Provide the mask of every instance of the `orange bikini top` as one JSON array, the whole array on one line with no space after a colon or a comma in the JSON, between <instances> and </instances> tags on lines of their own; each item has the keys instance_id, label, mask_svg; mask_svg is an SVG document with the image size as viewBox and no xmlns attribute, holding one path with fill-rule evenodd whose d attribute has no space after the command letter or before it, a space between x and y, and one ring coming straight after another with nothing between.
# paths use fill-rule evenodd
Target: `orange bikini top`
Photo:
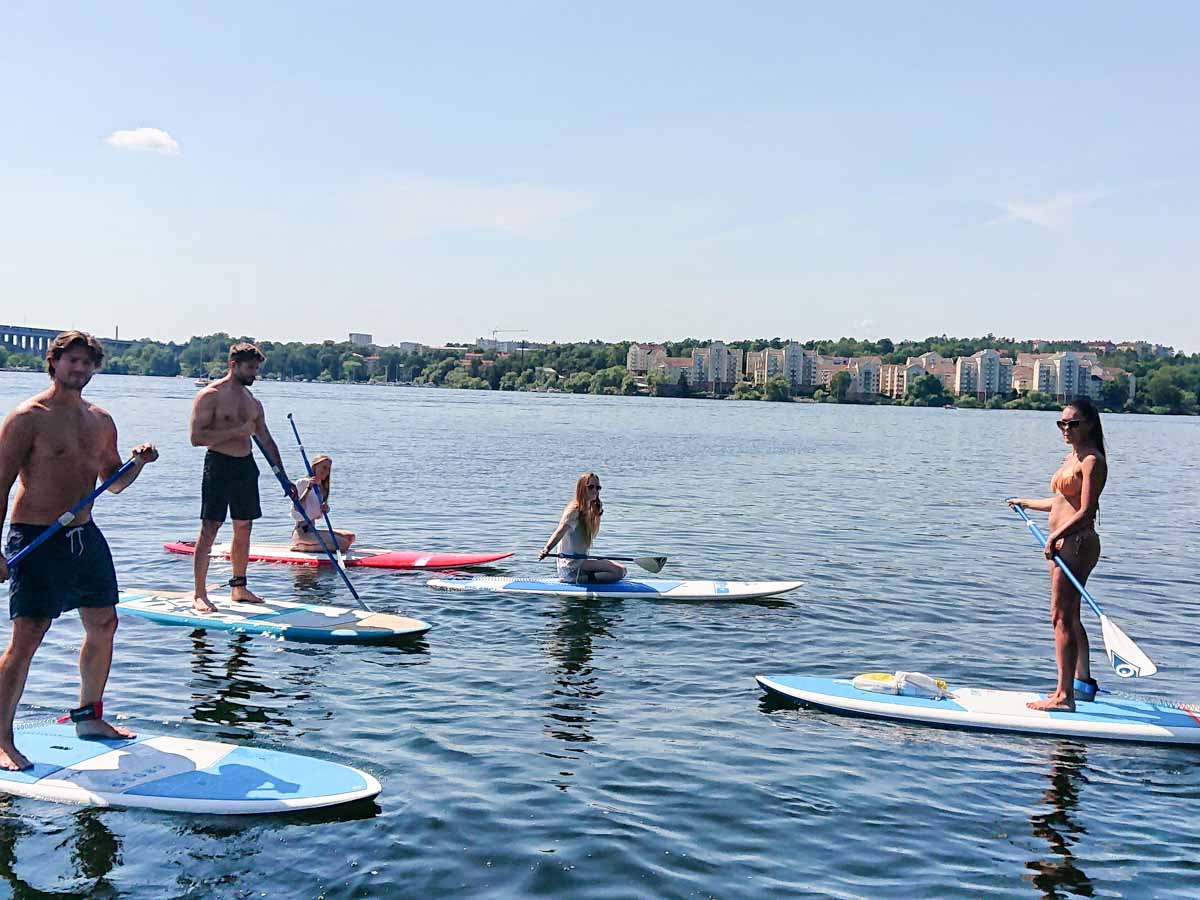
<instances>
[{"instance_id":1,"label":"orange bikini top","mask_svg":"<svg viewBox=\"0 0 1200 900\"><path fill-rule=\"evenodd\" d=\"M1073 498L1081 496L1083 481L1083 475L1082 468L1078 466L1074 460L1068 458L1052 477L1050 485L1052 491L1067 497Z\"/></svg>"}]
</instances>

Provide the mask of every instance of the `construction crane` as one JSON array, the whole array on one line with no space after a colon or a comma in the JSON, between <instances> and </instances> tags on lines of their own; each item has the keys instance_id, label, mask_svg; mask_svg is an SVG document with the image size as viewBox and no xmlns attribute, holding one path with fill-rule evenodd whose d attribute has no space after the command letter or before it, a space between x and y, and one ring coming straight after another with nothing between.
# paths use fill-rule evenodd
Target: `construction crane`
<instances>
[{"instance_id":1,"label":"construction crane","mask_svg":"<svg viewBox=\"0 0 1200 900\"><path fill-rule=\"evenodd\" d=\"M512 329L494 328L491 332L493 343L495 343L499 333L527 333L528 329L521 328L519 329Z\"/></svg>"}]
</instances>

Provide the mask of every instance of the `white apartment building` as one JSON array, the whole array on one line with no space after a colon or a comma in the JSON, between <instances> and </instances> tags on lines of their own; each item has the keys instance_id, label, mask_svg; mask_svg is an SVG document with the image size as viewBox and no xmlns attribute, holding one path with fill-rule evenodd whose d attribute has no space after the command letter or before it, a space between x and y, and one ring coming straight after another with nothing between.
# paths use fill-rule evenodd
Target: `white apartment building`
<instances>
[{"instance_id":1,"label":"white apartment building","mask_svg":"<svg viewBox=\"0 0 1200 900\"><path fill-rule=\"evenodd\" d=\"M635 343L630 345L627 355L626 367L629 372L639 374L651 372L668 357L666 348L658 344L639 344Z\"/></svg>"},{"instance_id":2,"label":"white apartment building","mask_svg":"<svg viewBox=\"0 0 1200 900\"><path fill-rule=\"evenodd\" d=\"M786 351L781 348L766 348L759 351L750 351L745 354L745 375L750 382L756 385L763 385L771 378L784 374L786 370Z\"/></svg>"},{"instance_id":3,"label":"white apartment building","mask_svg":"<svg viewBox=\"0 0 1200 900\"><path fill-rule=\"evenodd\" d=\"M349 341L353 346L362 347L368 347L372 345L373 341L373 335L369 333L352 333L349 333Z\"/></svg>"},{"instance_id":4,"label":"white apartment building","mask_svg":"<svg viewBox=\"0 0 1200 900\"><path fill-rule=\"evenodd\" d=\"M650 370L665 383L673 386L678 384L681 374L686 384L691 385L696 383L694 376L694 359L687 357L665 357Z\"/></svg>"},{"instance_id":5,"label":"white apartment building","mask_svg":"<svg viewBox=\"0 0 1200 900\"><path fill-rule=\"evenodd\" d=\"M730 349L721 341L714 341L708 348L694 348L692 354L694 383L704 385L711 388L717 385L732 385L741 380L744 369L743 351L739 349Z\"/></svg>"},{"instance_id":6,"label":"white apartment building","mask_svg":"<svg viewBox=\"0 0 1200 900\"><path fill-rule=\"evenodd\" d=\"M998 352L992 349L984 349L968 357L960 357L955 360L955 372L953 393L957 395L973 395L982 401L998 394L1008 395L1012 390L1012 360L1006 357L1001 357Z\"/></svg>"}]
</instances>

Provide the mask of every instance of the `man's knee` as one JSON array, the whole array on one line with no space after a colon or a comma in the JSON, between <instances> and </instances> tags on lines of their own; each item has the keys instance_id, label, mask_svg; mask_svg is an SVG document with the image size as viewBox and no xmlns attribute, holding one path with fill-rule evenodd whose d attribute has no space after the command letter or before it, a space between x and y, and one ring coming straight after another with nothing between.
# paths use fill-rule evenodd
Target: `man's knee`
<instances>
[{"instance_id":1,"label":"man's knee","mask_svg":"<svg viewBox=\"0 0 1200 900\"><path fill-rule=\"evenodd\" d=\"M251 532L253 520L233 520L232 526L235 537L248 536Z\"/></svg>"},{"instance_id":2,"label":"man's knee","mask_svg":"<svg viewBox=\"0 0 1200 900\"><path fill-rule=\"evenodd\" d=\"M118 618L115 608L108 607L88 608L81 610L81 619L86 632L89 636L102 638L106 637L111 638L116 632L118 625Z\"/></svg>"},{"instance_id":3,"label":"man's knee","mask_svg":"<svg viewBox=\"0 0 1200 900\"><path fill-rule=\"evenodd\" d=\"M210 549L218 533L221 526L220 522L208 520L203 520L201 526L200 533L196 545L197 550L205 550Z\"/></svg>"},{"instance_id":4,"label":"man's knee","mask_svg":"<svg viewBox=\"0 0 1200 900\"><path fill-rule=\"evenodd\" d=\"M50 618L19 616L12 620L12 631L10 643L10 651L19 655L31 655L40 645L52 622Z\"/></svg>"}]
</instances>

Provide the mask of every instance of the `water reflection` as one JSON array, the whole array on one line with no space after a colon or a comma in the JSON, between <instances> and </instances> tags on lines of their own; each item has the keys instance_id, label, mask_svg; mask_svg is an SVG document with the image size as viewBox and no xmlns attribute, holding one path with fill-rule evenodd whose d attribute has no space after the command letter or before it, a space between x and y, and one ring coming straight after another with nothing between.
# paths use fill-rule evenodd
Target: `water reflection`
<instances>
[{"instance_id":1,"label":"water reflection","mask_svg":"<svg viewBox=\"0 0 1200 900\"><path fill-rule=\"evenodd\" d=\"M240 633L220 642L222 648L228 647L228 656L221 652L205 630L197 629L191 633L192 649L191 666L194 674L191 713L193 720L215 724L242 726L274 724L290 727L293 723L276 709L261 702L251 703L252 699L268 699L276 696L277 691L254 677L254 657L250 650L256 638ZM241 737L255 730L247 727L245 732L232 737ZM312 682L301 677L300 684Z\"/></svg>"},{"instance_id":2,"label":"water reflection","mask_svg":"<svg viewBox=\"0 0 1200 900\"><path fill-rule=\"evenodd\" d=\"M63 819L55 819L55 833L61 827L65 835L53 846L56 858L62 858L64 849L70 848L69 857L74 865L75 872L55 872L59 877L88 882L86 889L53 891L34 886L17 873L20 867L19 852L23 838L29 838L29 851L25 867L31 872L43 874L47 871L42 862L47 855L37 839L39 835L27 824L27 820L4 817L0 819L0 877L10 886L13 897L40 898L84 898L115 896L119 893L107 879L110 873L122 864L120 839L104 824L100 810L84 809L71 814L68 826ZM13 801L0 806L4 812Z\"/></svg>"},{"instance_id":3,"label":"water reflection","mask_svg":"<svg viewBox=\"0 0 1200 900\"><path fill-rule=\"evenodd\" d=\"M1073 815L1078 806L1080 789L1088 781L1085 773L1086 755L1084 746L1071 743L1060 743L1052 752L1048 787L1043 796L1046 811L1033 815L1030 820L1033 834L1047 843L1050 855L1048 859L1030 861L1026 867L1035 874L1023 876L1036 886L1045 898L1060 898L1068 895L1089 897L1095 894L1094 884L1076 863L1072 848L1086 833L1085 829L1074 821Z\"/></svg>"},{"instance_id":4,"label":"water reflection","mask_svg":"<svg viewBox=\"0 0 1200 900\"><path fill-rule=\"evenodd\" d=\"M592 662L595 639L611 636L611 628L620 621L620 615L609 611L598 603L568 600L544 615L557 617L558 623L544 643L545 654L555 663L554 675L556 686L552 691L553 699L547 713L547 733L566 744L565 753L546 753L553 758L567 760L577 759L584 751L583 746L595 740L588 727L595 717L594 705L603 695ZM561 775L569 778L575 773L563 771ZM568 783L558 783L564 791Z\"/></svg>"}]
</instances>

